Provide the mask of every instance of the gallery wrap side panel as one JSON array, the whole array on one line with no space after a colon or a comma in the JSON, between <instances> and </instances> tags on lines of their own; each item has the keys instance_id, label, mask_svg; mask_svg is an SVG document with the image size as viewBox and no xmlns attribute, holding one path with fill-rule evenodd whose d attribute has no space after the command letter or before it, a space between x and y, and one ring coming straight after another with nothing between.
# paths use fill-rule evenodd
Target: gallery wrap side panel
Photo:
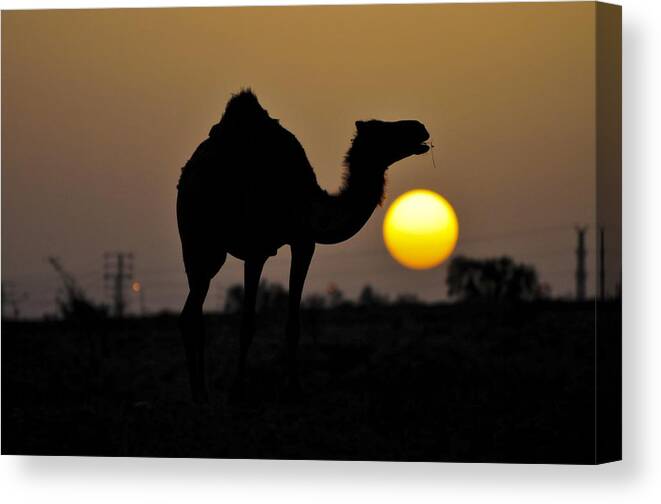
<instances>
[{"instance_id":1,"label":"gallery wrap side panel","mask_svg":"<svg viewBox=\"0 0 661 504\"><path fill-rule=\"evenodd\" d=\"M596 110L597 250L595 254L597 265L595 344L596 348L596 364L595 463L604 463L622 459L622 309L622 249L621 245L622 227L622 189L621 185L622 135L621 123L622 113L622 77L621 6L596 2Z\"/></svg>"}]
</instances>

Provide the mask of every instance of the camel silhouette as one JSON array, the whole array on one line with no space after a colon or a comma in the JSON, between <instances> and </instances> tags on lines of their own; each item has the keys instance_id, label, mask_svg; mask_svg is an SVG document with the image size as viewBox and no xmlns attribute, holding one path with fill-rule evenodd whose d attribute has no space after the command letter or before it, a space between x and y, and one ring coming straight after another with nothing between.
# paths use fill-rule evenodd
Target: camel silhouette
<instances>
[{"instance_id":1,"label":"camel silhouette","mask_svg":"<svg viewBox=\"0 0 661 504\"><path fill-rule=\"evenodd\" d=\"M179 320L186 353L192 394L195 401L207 401L204 361L205 340L202 308L211 280L224 264L228 253L244 262L244 296L240 336L238 371L230 394L239 399L244 393L247 354L255 329L255 302L263 265L283 244L291 247L288 313L286 328L287 381L291 389L298 390L298 374L296 356L299 334L299 307L305 279L317 243L334 244L347 240L360 230L384 197L385 172L390 165L409 156L427 152L429 135L422 123L411 120L388 122L373 120L356 122L356 133L345 159L344 183L337 194L330 194L320 187L303 148L296 138L261 106L252 91L248 89L232 96L219 122L212 127L207 138L197 148L182 170L178 186L177 219L189 292Z\"/></svg>"}]
</instances>

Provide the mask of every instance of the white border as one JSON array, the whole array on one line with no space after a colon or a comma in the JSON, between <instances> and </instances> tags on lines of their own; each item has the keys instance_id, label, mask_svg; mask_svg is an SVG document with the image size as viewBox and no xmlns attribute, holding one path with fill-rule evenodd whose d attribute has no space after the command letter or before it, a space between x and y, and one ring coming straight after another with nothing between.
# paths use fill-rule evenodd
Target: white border
<instances>
[{"instance_id":1,"label":"white border","mask_svg":"<svg viewBox=\"0 0 661 504\"><path fill-rule=\"evenodd\" d=\"M661 133L658 89L661 89L661 28L661 3L654 0L623 0L624 88L623 244L624 340L624 462L597 467L529 465L429 464L223 460L202 460L17 457L0 457L0 498L5 502L94 502L98 504L139 501L165 503L209 501L244 502L248 501L335 503L347 501L378 502L415 502L536 503L581 502L618 503L625 502L661 502L660 394L656 386L661 383L661 329L658 318L661 250L659 236L661 160L657 146ZM312 4L347 3L415 3L410 2L254 1L241 2L164 0L148 1L0 1L1 9L166 6Z\"/></svg>"}]
</instances>

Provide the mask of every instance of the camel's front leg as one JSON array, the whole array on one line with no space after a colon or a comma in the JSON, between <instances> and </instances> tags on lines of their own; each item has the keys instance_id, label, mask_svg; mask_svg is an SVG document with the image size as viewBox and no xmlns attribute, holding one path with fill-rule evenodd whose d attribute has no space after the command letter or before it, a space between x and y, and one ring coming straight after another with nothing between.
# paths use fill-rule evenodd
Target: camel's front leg
<instances>
[{"instance_id":1,"label":"camel's front leg","mask_svg":"<svg viewBox=\"0 0 661 504\"><path fill-rule=\"evenodd\" d=\"M315 243L312 241L298 242L291 245L291 256L292 254L289 284L289 296L288 317L286 329L287 341L287 361L289 385L295 389L299 389L297 358L297 349L300 332L300 303L305 280L308 270L315 248Z\"/></svg>"},{"instance_id":2,"label":"camel's front leg","mask_svg":"<svg viewBox=\"0 0 661 504\"><path fill-rule=\"evenodd\" d=\"M256 300L261 274L266 258L259 257L246 259L244 266L244 296L242 314L242 320L240 332L240 338L239 359L237 375L231 393L232 395L231 400L241 400L244 394L247 354L252 341L255 328L255 310Z\"/></svg>"}]
</instances>

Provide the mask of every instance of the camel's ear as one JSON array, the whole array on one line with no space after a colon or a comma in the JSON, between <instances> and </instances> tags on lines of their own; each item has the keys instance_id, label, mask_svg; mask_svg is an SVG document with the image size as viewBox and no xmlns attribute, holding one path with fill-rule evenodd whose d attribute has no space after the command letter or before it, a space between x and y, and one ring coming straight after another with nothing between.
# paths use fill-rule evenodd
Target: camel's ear
<instances>
[{"instance_id":1,"label":"camel's ear","mask_svg":"<svg viewBox=\"0 0 661 504\"><path fill-rule=\"evenodd\" d=\"M363 121L359 120L355 122L355 124L357 132L360 132L364 127L366 123Z\"/></svg>"}]
</instances>

